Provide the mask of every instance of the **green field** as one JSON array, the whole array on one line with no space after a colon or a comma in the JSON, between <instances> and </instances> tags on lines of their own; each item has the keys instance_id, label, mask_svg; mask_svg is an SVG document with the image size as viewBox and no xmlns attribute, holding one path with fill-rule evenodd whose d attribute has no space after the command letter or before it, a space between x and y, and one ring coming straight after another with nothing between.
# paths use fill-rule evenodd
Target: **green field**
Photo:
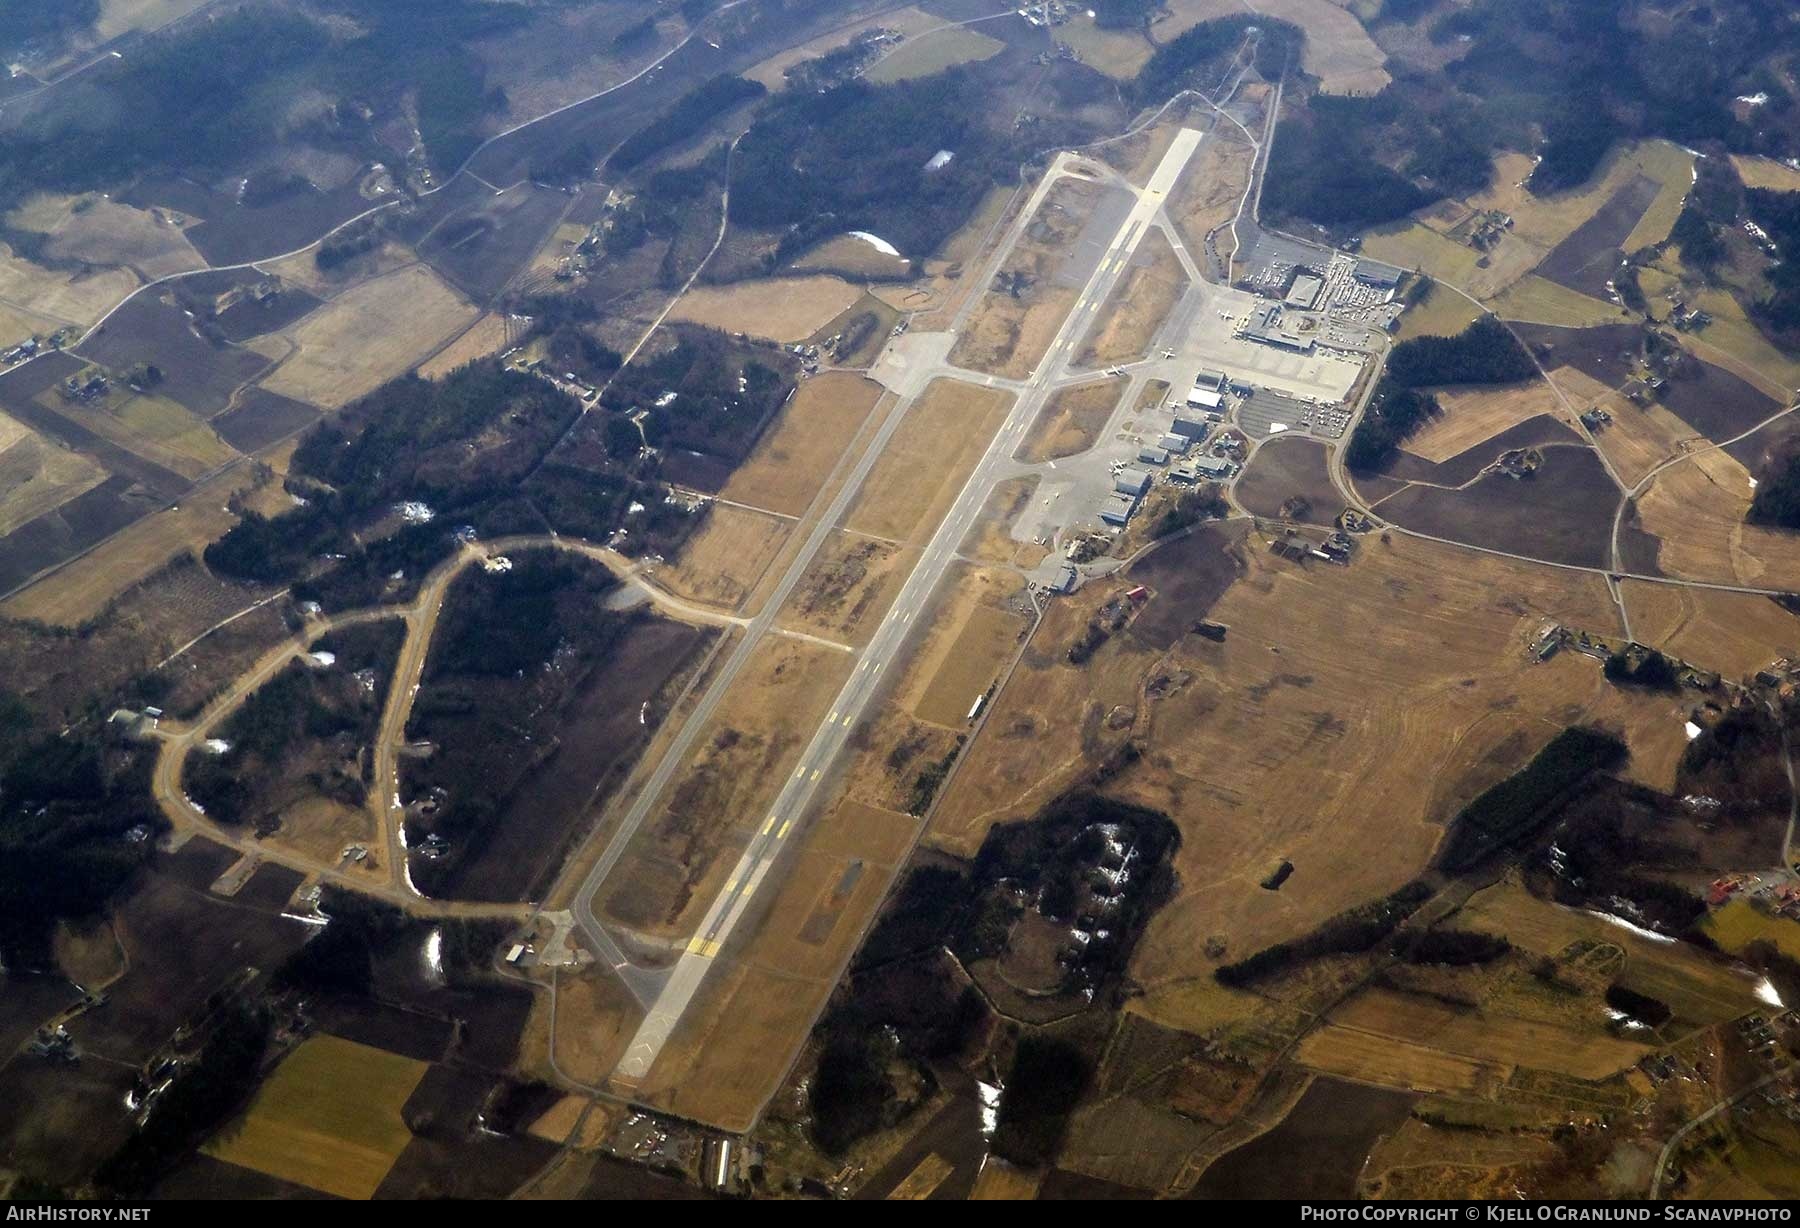
<instances>
[{"instance_id":1,"label":"green field","mask_svg":"<svg viewBox=\"0 0 1800 1228\"><path fill-rule=\"evenodd\" d=\"M203 1150L215 1158L340 1197L355 1199L371 1198L412 1136L401 1117L402 1109L430 1064L328 1035L310 1037L282 1062L256 1095L245 1117L210 1142Z\"/></svg>"}]
</instances>

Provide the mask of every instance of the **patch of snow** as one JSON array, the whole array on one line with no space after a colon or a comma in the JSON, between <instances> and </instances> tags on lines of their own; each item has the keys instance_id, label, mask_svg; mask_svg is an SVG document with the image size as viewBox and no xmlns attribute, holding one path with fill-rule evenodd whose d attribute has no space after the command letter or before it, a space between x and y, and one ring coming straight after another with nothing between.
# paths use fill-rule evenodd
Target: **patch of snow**
<instances>
[{"instance_id":1,"label":"patch of snow","mask_svg":"<svg viewBox=\"0 0 1800 1228\"><path fill-rule=\"evenodd\" d=\"M1686 722L1684 726L1687 740L1691 741L1700 736L1703 731L1701 727L1691 720Z\"/></svg>"},{"instance_id":2,"label":"patch of snow","mask_svg":"<svg viewBox=\"0 0 1800 1228\"><path fill-rule=\"evenodd\" d=\"M434 927L427 936L424 942L421 954L430 980L435 984L443 984L445 979L442 958L443 937L441 928Z\"/></svg>"},{"instance_id":3,"label":"patch of snow","mask_svg":"<svg viewBox=\"0 0 1800 1228\"><path fill-rule=\"evenodd\" d=\"M871 233L863 231L851 231L851 236L859 239L871 245L883 254L898 257L900 254L897 248L885 240Z\"/></svg>"},{"instance_id":4,"label":"patch of snow","mask_svg":"<svg viewBox=\"0 0 1800 1228\"><path fill-rule=\"evenodd\" d=\"M231 751L231 743L223 739L217 738L208 738L201 744L201 748L208 753L215 755L223 755Z\"/></svg>"},{"instance_id":5,"label":"patch of snow","mask_svg":"<svg viewBox=\"0 0 1800 1228\"><path fill-rule=\"evenodd\" d=\"M322 651L306 654L303 658L308 665L316 669L323 669L328 668L335 664L337 658L334 653Z\"/></svg>"},{"instance_id":6,"label":"patch of snow","mask_svg":"<svg viewBox=\"0 0 1800 1228\"><path fill-rule=\"evenodd\" d=\"M1755 996L1764 1003L1778 1009L1785 1009L1784 1004L1778 992L1771 982L1767 977L1762 977L1754 989Z\"/></svg>"},{"instance_id":7,"label":"patch of snow","mask_svg":"<svg viewBox=\"0 0 1800 1228\"><path fill-rule=\"evenodd\" d=\"M991 1139L997 1126L998 1112L1002 1091L1001 1087L977 1081L976 1087L977 1093L981 1108L982 1132L984 1137Z\"/></svg>"},{"instance_id":8,"label":"patch of snow","mask_svg":"<svg viewBox=\"0 0 1800 1228\"><path fill-rule=\"evenodd\" d=\"M430 522L435 516L435 512L426 503L415 501L407 501L396 505L395 511L403 520L413 524L421 524Z\"/></svg>"},{"instance_id":9,"label":"patch of snow","mask_svg":"<svg viewBox=\"0 0 1800 1228\"><path fill-rule=\"evenodd\" d=\"M1630 931L1639 936L1662 944L1672 944L1677 941L1673 936L1662 934L1637 924L1625 918L1612 913L1595 910L1582 910L1606 922Z\"/></svg>"}]
</instances>

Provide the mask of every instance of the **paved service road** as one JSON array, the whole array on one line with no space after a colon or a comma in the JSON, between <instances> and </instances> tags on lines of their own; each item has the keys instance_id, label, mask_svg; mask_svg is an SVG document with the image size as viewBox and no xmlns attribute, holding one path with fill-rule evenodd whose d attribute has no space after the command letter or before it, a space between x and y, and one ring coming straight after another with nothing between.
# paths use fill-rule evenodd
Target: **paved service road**
<instances>
[{"instance_id":1,"label":"paved service road","mask_svg":"<svg viewBox=\"0 0 1800 1228\"><path fill-rule=\"evenodd\" d=\"M911 622L935 590L980 511L999 472L1005 468L1107 296L1126 269L1136 245L1200 142L1200 132L1182 129L1118 230L1058 333L948 514L939 526L874 637L860 653L851 676L784 785L774 805L657 994L614 1075L623 1084L636 1084L646 1077L812 801L822 777L834 761L911 629ZM1063 173L1068 159L1058 158L1001 250L1003 255L1028 221L1049 184ZM637 800L646 809L682 759L673 748L659 766L659 777ZM591 900L608 863L585 885L577 913L586 928L599 928L592 916ZM847 482L838 502L846 502L881 449L870 447L853 484ZM835 506L814 532L821 537L833 529L843 509ZM704 713L692 715L684 732L698 729ZM929 374L959 376L960 372L940 367ZM778 596L764 607L770 614L782 604ZM972 290L971 305L985 287L985 281Z\"/></svg>"}]
</instances>

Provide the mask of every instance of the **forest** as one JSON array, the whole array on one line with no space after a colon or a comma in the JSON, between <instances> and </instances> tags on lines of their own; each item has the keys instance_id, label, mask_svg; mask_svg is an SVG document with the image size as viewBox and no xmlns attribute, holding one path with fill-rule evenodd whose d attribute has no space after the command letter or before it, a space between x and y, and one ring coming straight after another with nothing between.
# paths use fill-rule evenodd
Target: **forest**
<instances>
[{"instance_id":1,"label":"forest","mask_svg":"<svg viewBox=\"0 0 1800 1228\"><path fill-rule=\"evenodd\" d=\"M369 101L380 112L394 113L409 96L427 149L439 173L454 171L474 148L482 120L504 103L466 43L516 28L530 17L526 6L501 0L323 0L313 8L326 20L268 7L241 8L149 38L129 56L110 62L48 94L0 134L0 194L13 198L29 188L79 191L106 188L148 170L212 174L241 168L282 137L315 140L371 159L395 156L381 147L374 128L340 107L294 130L288 115L294 95L309 91Z\"/></svg>"},{"instance_id":2,"label":"forest","mask_svg":"<svg viewBox=\"0 0 1800 1228\"><path fill-rule=\"evenodd\" d=\"M0 885L0 959L9 969L33 969L51 966L51 936L58 922L96 916L147 860L166 822L152 800L148 785L155 755L149 748L108 746L97 729L31 736L31 709L0 690ZM128 840L127 832L142 826L147 837Z\"/></svg>"},{"instance_id":3,"label":"forest","mask_svg":"<svg viewBox=\"0 0 1800 1228\"><path fill-rule=\"evenodd\" d=\"M767 91L761 83L723 73L708 80L627 138L610 156L607 166L615 172L629 171L657 154L695 137L714 119L740 104L763 96Z\"/></svg>"},{"instance_id":4,"label":"forest","mask_svg":"<svg viewBox=\"0 0 1800 1228\"><path fill-rule=\"evenodd\" d=\"M753 229L784 230L780 254L790 255L831 234L860 229L876 233L915 258L929 254L959 227L997 180L1013 178L1023 151L987 126L992 114L985 87L971 71L956 68L929 78L881 86L858 79L822 94L787 92L773 98L736 149L730 206L733 222ZM951 163L931 172L924 169L937 151L948 149L957 155Z\"/></svg>"},{"instance_id":5,"label":"forest","mask_svg":"<svg viewBox=\"0 0 1800 1228\"><path fill-rule=\"evenodd\" d=\"M1386 368L1387 377L1401 387L1413 389L1432 386L1505 384L1530 380L1538 371L1530 356L1509 329L1492 315L1485 315L1453 337L1421 336L1400 343L1392 349Z\"/></svg>"},{"instance_id":6,"label":"forest","mask_svg":"<svg viewBox=\"0 0 1800 1228\"><path fill-rule=\"evenodd\" d=\"M402 500L423 500L442 517L480 521L479 512L517 497L517 482L534 468L579 412L573 399L534 377L484 362L463 367L438 383L410 374L382 386L332 421L313 428L296 448L290 468L289 487L303 492L305 504L272 518L251 513L204 551L207 565L223 575L266 582L290 582L306 575L324 553L357 554L367 548L351 540L358 523ZM410 561L422 570L448 552L450 526L440 525L408 537ZM484 437L483 448L466 446L476 436Z\"/></svg>"},{"instance_id":7,"label":"forest","mask_svg":"<svg viewBox=\"0 0 1800 1228\"><path fill-rule=\"evenodd\" d=\"M1597 772L1610 771L1623 763L1629 754L1626 745L1614 734L1583 726L1569 726L1549 742L1526 767L1477 796L1455 818L1437 860L1442 868L1455 871L1467 870L1489 854L1514 843L1554 817L1557 806L1576 786Z\"/></svg>"}]
</instances>

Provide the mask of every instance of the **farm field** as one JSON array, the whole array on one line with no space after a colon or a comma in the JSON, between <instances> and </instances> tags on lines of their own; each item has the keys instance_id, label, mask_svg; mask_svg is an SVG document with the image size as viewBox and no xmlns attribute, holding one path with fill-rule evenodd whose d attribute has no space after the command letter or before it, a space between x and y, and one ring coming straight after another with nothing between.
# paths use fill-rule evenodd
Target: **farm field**
<instances>
[{"instance_id":1,"label":"farm field","mask_svg":"<svg viewBox=\"0 0 1800 1228\"><path fill-rule=\"evenodd\" d=\"M1277 438L1260 445L1233 490L1234 498L1252 515L1332 527L1343 508L1343 497L1330 478L1325 447L1302 437Z\"/></svg>"},{"instance_id":2,"label":"farm field","mask_svg":"<svg viewBox=\"0 0 1800 1228\"><path fill-rule=\"evenodd\" d=\"M927 32L907 39L880 60L867 74L869 80L879 83L891 83L931 76L953 66L989 59L1004 50L1005 44L970 27L959 26Z\"/></svg>"},{"instance_id":3,"label":"farm field","mask_svg":"<svg viewBox=\"0 0 1800 1228\"><path fill-rule=\"evenodd\" d=\"M1491 302L1492 309L1501 319L1575 327L1587 327L1619 322L1631 318L1624 309L1534 274L1526 277L1509 287Z\"/></svg>"},{"instance_id":4,"label":"farm field","mask_svg":"<svg viewBox=\"0 0 1800 1228\"><path fill-rule=\"evenodd\" d=\"M0 536L6 535L33 519L56 508L102 483L107 472L84 454L63 447L12 418L0 415L0 496Z\"/></svg>"},{"instance_id":5,"label":"farm field","mask_svg":"<svg viewBox=\"0 0 1800 1228\"><path fill-rule=\"evenodd\" d=\"M1506 1072L1502 1065L1444 1051L1415 1041L1329 1024L1310 1033L1296 1050L1296 1061L1318 1072L1366 1083L1425 1092L1475 1092L1491 1090L1504 1080Z\"/></svg>"},{"instance_id":6,"label":"farm field","mask_svg":"<svg viewBox=\"0 0 1800 1228\"><path fill-rule=\"evenodd\" d=\"M1592 448L1572 444L1541 447L1542 462L1527 485L1501 472L1489 472L1458 490L1417 483L1381 500L1376 508L1383 517L1422 534L1579 566L1605 567L1610 559L1610 529L1620 495Z\"/></svg>"},{"instance_id":7,"label":"farm field","mask_svg":"<svg viewBox=\"0 0 1800 1228\"><path fill-rule=\"evenodd\" d=\"M805 60L816 58L847 44L866 32L884 30L896 32L911 40L946 23L946 19L913 6L883 12L869 21L831 31L773 55L743 72L742 76L760 83L773 92L785 88L786 82L784 74L788 68Z\"/></svg>"},{"instance_id":8,"label":"farm field","mask_svg":"<svg viewBox=\"0 0 1800 1228\"><path fill-rule=\"evenodd\" d=\"M1751 478L1743 466L1722 450L1707 450L1660 471L1635 501L1639 526L1660 541L1656 563L1665 574L1676 577L1788 589L1800 586L1800 535L1748 524L1743 521L1751 500Z\"/></svg>"},{"instance_id":9,"label":"farm field","mask_svg":"<svg viewBox=\"0 0 1800 1228\"><path fill-rule=\"evenodd\" d=\"M1528 274L1545 255L1545 249L1524 240L1517 233L1508 232L1487 255L1488 266L1479 266L1482 254L1416 221L1379 228L1366 234L1362 250L1374 258L1407 269L1417 270L1485 302Z\"/></svg>"},{"instance_id":10,"label":"farm field","mask_svg":"<svg viewBox=\"0 0 1800 1228\"><path fill-rule=\"evenodd\" d=\"M1642 480L1661 463L1690 449L1705 446L1705 439L1689 425L1658 403L1638 406L1622 395L1608 394L1591 403L1611 414L1611 420L1591 433L1595 443L1628 488ZM1577 409L1587 409L1587 405L1577 405Z\"/></svg>"},{"instance_id":11,"label":"farm field","mask_svg":"<svg viewBox=\"0 0 1800 1228\"><path fill-rule=\"evenodd\" d=\"M1535 166L1531 156L1505 151L1496 157L1493 184L1487 192L1468 198L1470 208L1499 210L1513 216L1515 233L1548 252L1593 217L1624 183L1640 174L1658 184L1654 199L1618 245L1628 252L1666 239L1693 180L1693 155L1668 141L1653 141L1614 150L1584 186L1564 192L1539 197L1522 186Z\"/></svg>"},{"instance_id":12,"label":"farm field","mask_svg":"<svg viewBox=\"0 0 1800 1228\"><path fill-rule=\"evenodd\" d=\"M1257 0L1253 11L1296 25L1307 34L1301 61L1307 74L1319 77L1323 93L1363 96L1379 93L1391 79L1385 68L1386 56L1370 37L1356 15L1334 0ZM1153 23L1150 35L1162 45L1204 21L1242 15L1248 7L1239 0L1167 0L1167 16Z\"/></svg>"},{"instance_id":13,"label":"farm field","mask_svg":"<svg viewBox=\"0 0 1800 1228\"><path fill-rule=\"evenodd\" d=\"M1800 619L1768 597L1625 580L1620 589L1632 617L1633 632L1640 641L1729 678L1745 678L1781 656L1800 655Z\"/></svg>"},{"instance_id":14,"label":"farm field","mask_svg":"<svg viewBox=\"0 0 1800 1228\"><path fill-rule=\"evenodd\" d=\"M1734 899L1711 912L1702 924L1705 931L1726 952L1740 953L1751 943L1757 941L1772 942L1788 959L1800 959L1800 923L1761 912L1747 899Z\"/></svg>"},{"instance_id":15,"label":"farm field","mask_svg":"<svg viewBox=\"0 0 1800 1228\"><path fill-rule=\"evenodd\" d=\"M417 264L352 288L294 327L288 335L298 350L262 382L268 391L334 409L402 374L476 319L477 311L427 267Z\"/></svg>"},{"instance_id":16,"label":"farm field","mask_svg":"<svg viewBox=\"0 0 1800 1228\"><path fill-rule=\"evenodd\" d=\"M1460 294L1434 289L1425 302L1407 308L1401 317L1399 326L1394 335L1398 342L1421 336L1456 336L1483 315L1482 307Z\"/></svg>"},{"instance_id":17,"label":"farm field","mask_svg":"<svg viewBox=\"0 0 1800 1228\"><path fill-rule=\"evenodd\" d=\"M1429 420L1402 445L1405 451L1433 463L1444 463L1519 424L1546 413L1561 418L1561 404L1554 390L1538 379L1525 384L1498 388L1461 388L1439 389L1436 394L1445 412Z\"/></svg>"},{"instance_id":18,"label":"farm field","mask_svg":"<svg viewBox=\"0 0 1800 1228\"><path fill-rule=\"evenodd\" d=\"M1229 959L1301 932L1336 911L1390 890L1425 863L1455 805L1515 767L1581 712L1604 713L1648 752L1634 768L1660 777L1681 750L1679 722L1663 703L1620 695L1590 662L1559 658L1531 666L1522 647L1545 617L1577 626L1609 627L1615 620L1603 583L1413 540L1369 541L1349 568L1291 565L1269 553L1268 539L1252 532L1238 547L1202 534L1153 552L1113 585L1093 585L1051 608L937 813L931 840L953 851L972 851L991 823L1018 816L1097 763L1129 733L1144 740L1144 760L1108 787L1123 799L1165 810L1182 830L1180 894L1156 915L1132 969L1147 987L1204 970L1200 947L1216 938ZM1147 583L1154 595L1134 623L1108 640L1085 667L1069 664L1065 650L1096 605L1132 581ZM1278 894L1257 886L1277 855L1294 862L1294 875ZM1353 852L1376 824L1390 855L1375 866ZM1226 625L1223 644L1185 634L1198 617ZM1315 783L1301 799L1278 784L1298 771ZM1174 584L1195 585L1192 596L1173 598ZM1170 600L1170 619L1146 621ZM1163 679L1147 700L1142 680Z\"/></svg>"},{"instance_id":19,"label":"farm field","mask_svg":"<svg viewBox=\"0 0 1800 1228\"><path fill-rule=\"evenodd\" d=\"M1154 49L1152 42L1138 31L1101 28L1084 10L1072 10L1068 21L1057 29L1057 36L1079 54L1083 63L1110 77L1127 80L1134 77L1149 59Z\"/></svg>"},{"instance_id":20,"label":"farm field","mask_svg":"<svg viewBox=\"0 0 1800 1228\"><path fill-rule=\"evenodd\" d=\"M41 194L31 198L7 215L7 221L22 230L44 236L44 253L54 261L128 269L145 281L205 267L206 263L167 211L136 209L98 195L64 196Z\"/></svg>"},{"instance_id":21,"label":"farm field","mask_svg":"<svg viewBox=\"0 0 1800 1228\"><path fill-rule=\"evenodd\" d=\"M157 28L203 7L204 0L104 0L94 27L96 34L101 41L106 41L132 30L148 30Z\"/></svg>"},{"instance_id":22,"label":"farm field","mask_svg":"<svg viewBox=\"0 0 1800 1228\"><path fill-rule=\"evenodd\" d=\"M1651 1051L1651 1046L1619 1040L1603 1031L1604 1014L1594 1005L1591 1027L1585 1031L1480 1011L1457 1010L1425 997L1371 988L1330 1014L1331 1023L1398 1042L1423 1039L1434 1049L1508 1067L1529 1066L1588 1080L1602 1080L1630 1067Z\"/></svg>"},{"instance_id":23,"label":"farm field","mask_svg":"<svg viewBox=\"0 0 1800 1228\"><path fill-rule=\"evenodd\" d=\"M1774 159L1758 156L1732 154L1731 158L1732 164L1747 188L1779 191L1800 191L1800 170Z\"/></svg>"},{"instance_id":24,"label":"farm field","mask_svg":"<svg viewBox=\"0 0 1800 1228\"><path fill-rule=\"evenodd\" d=\"M1579 942L1617 950L1623 957L1623 970L1614 976L1621 983L1669 1003L1680 1020L1699 1027L1756 1009L1756 978L1689 945L1651 939L1600 914L1561 907L1529 894L1514 875L1475 893L1452 921L1453 926L1505 934L1514 946L1540 955L1561 956Z\"/></svg>"},{"instance_id":25,"label":"farm field","mask_svg":"<svg viewBox=\"0 0 1800 1228\"><path fill-rule=\"evenodd\" d=\"M499 313L489 312L481 317L460 335L419 366L419 374L426 379L441 379L463 366L501 351L508 343L509 328L505 317Z\"/></svg>"},{"instance_id":26,"label":"farm field","mask_svg":"<svg viewBox=\"0 0 1800 1228\"><path fill-rule=\"evenodd\" d=\"M135 289L141 281L127 269L116 268L69 272L47 269L20 256L4 243L0 243L0 303L59 325L91 326Z\"/></svg>"},{"instance_id":27,"label":"farm field","mask_svg":"<svg viewBox=\"0 0 1800 1228\"><path fill-rule=\"evenodd\" d=\"M906 414L845 515L844 528L871 536L911 544L922 544L950 507L1013 403L1013 394L943 378L934 380L907 409Z\"/></svg>"},{"instance_id":28,"label":"farm field","mask_svg":"<svg viewBox=\"0 0 1800 1228\"><path fill-rule=\"evenodd\" d=\"M908 258L886 252L864 238L846 234L826 240L793 261L790 267L797 272L816 272L851 276L889 282L906 278L912 273L912 263Z\"/></svg>"},{"instance_id":29,"label":"farm field","mask_svg":"<svg viewBox=\"0 0 1800 1228\"><path fill-rule=\"evenodd\" d=\"M401 1110L429 1067L427 1063L328 1035L312 1036L286 1058L257 1093L241 1125L206 1146L207 1155L343 1198L366 1199L373 1195L412 1136L401 1118Z\"/></svg>"},{"instance_id":30,"label":"farm field","mask_svg":"<svg viewBox=\"0 0 1800 1228\"><path fill-rule=\"evenodd\" d=\"M53 625L74 627L99 614L114 597L186 552L199 552L238 521L227 505L234 496L249 495L259 487L251 468L239 465L197 486L178 507L143 517L80 558L69 563L4 601L0 608L7 616L39 620ZM0 452L0 467L4 467L6 454ZM279 480L266 484L279 489Z\"/></svg>"},{"instance_id":31,"label":"farm field","mask_svg":"<svg viewBox=\"0 0 1800 1228\"><path fill-rule=\"evenodd\" d=\"M145 460L193 481L236 458L239 454L216 435L216 431L184 407L164 396L135 394L117 386L102 399L78 404L67 403L54 391L41 394L37 403L46 408Z\"/></svg>"},{"instance_id":32,"label":"farm field","mask_svg":"<svg viewBox=\"0 0 1800 1228\"><path fill-rule=\"evenodd\" d=\"M788 344L805 340L859 299L863 291L840 278L827 275L757 279L720 286L697 286L681 297L669 319L688 322Z\"/></svg>"}]
</instances>

